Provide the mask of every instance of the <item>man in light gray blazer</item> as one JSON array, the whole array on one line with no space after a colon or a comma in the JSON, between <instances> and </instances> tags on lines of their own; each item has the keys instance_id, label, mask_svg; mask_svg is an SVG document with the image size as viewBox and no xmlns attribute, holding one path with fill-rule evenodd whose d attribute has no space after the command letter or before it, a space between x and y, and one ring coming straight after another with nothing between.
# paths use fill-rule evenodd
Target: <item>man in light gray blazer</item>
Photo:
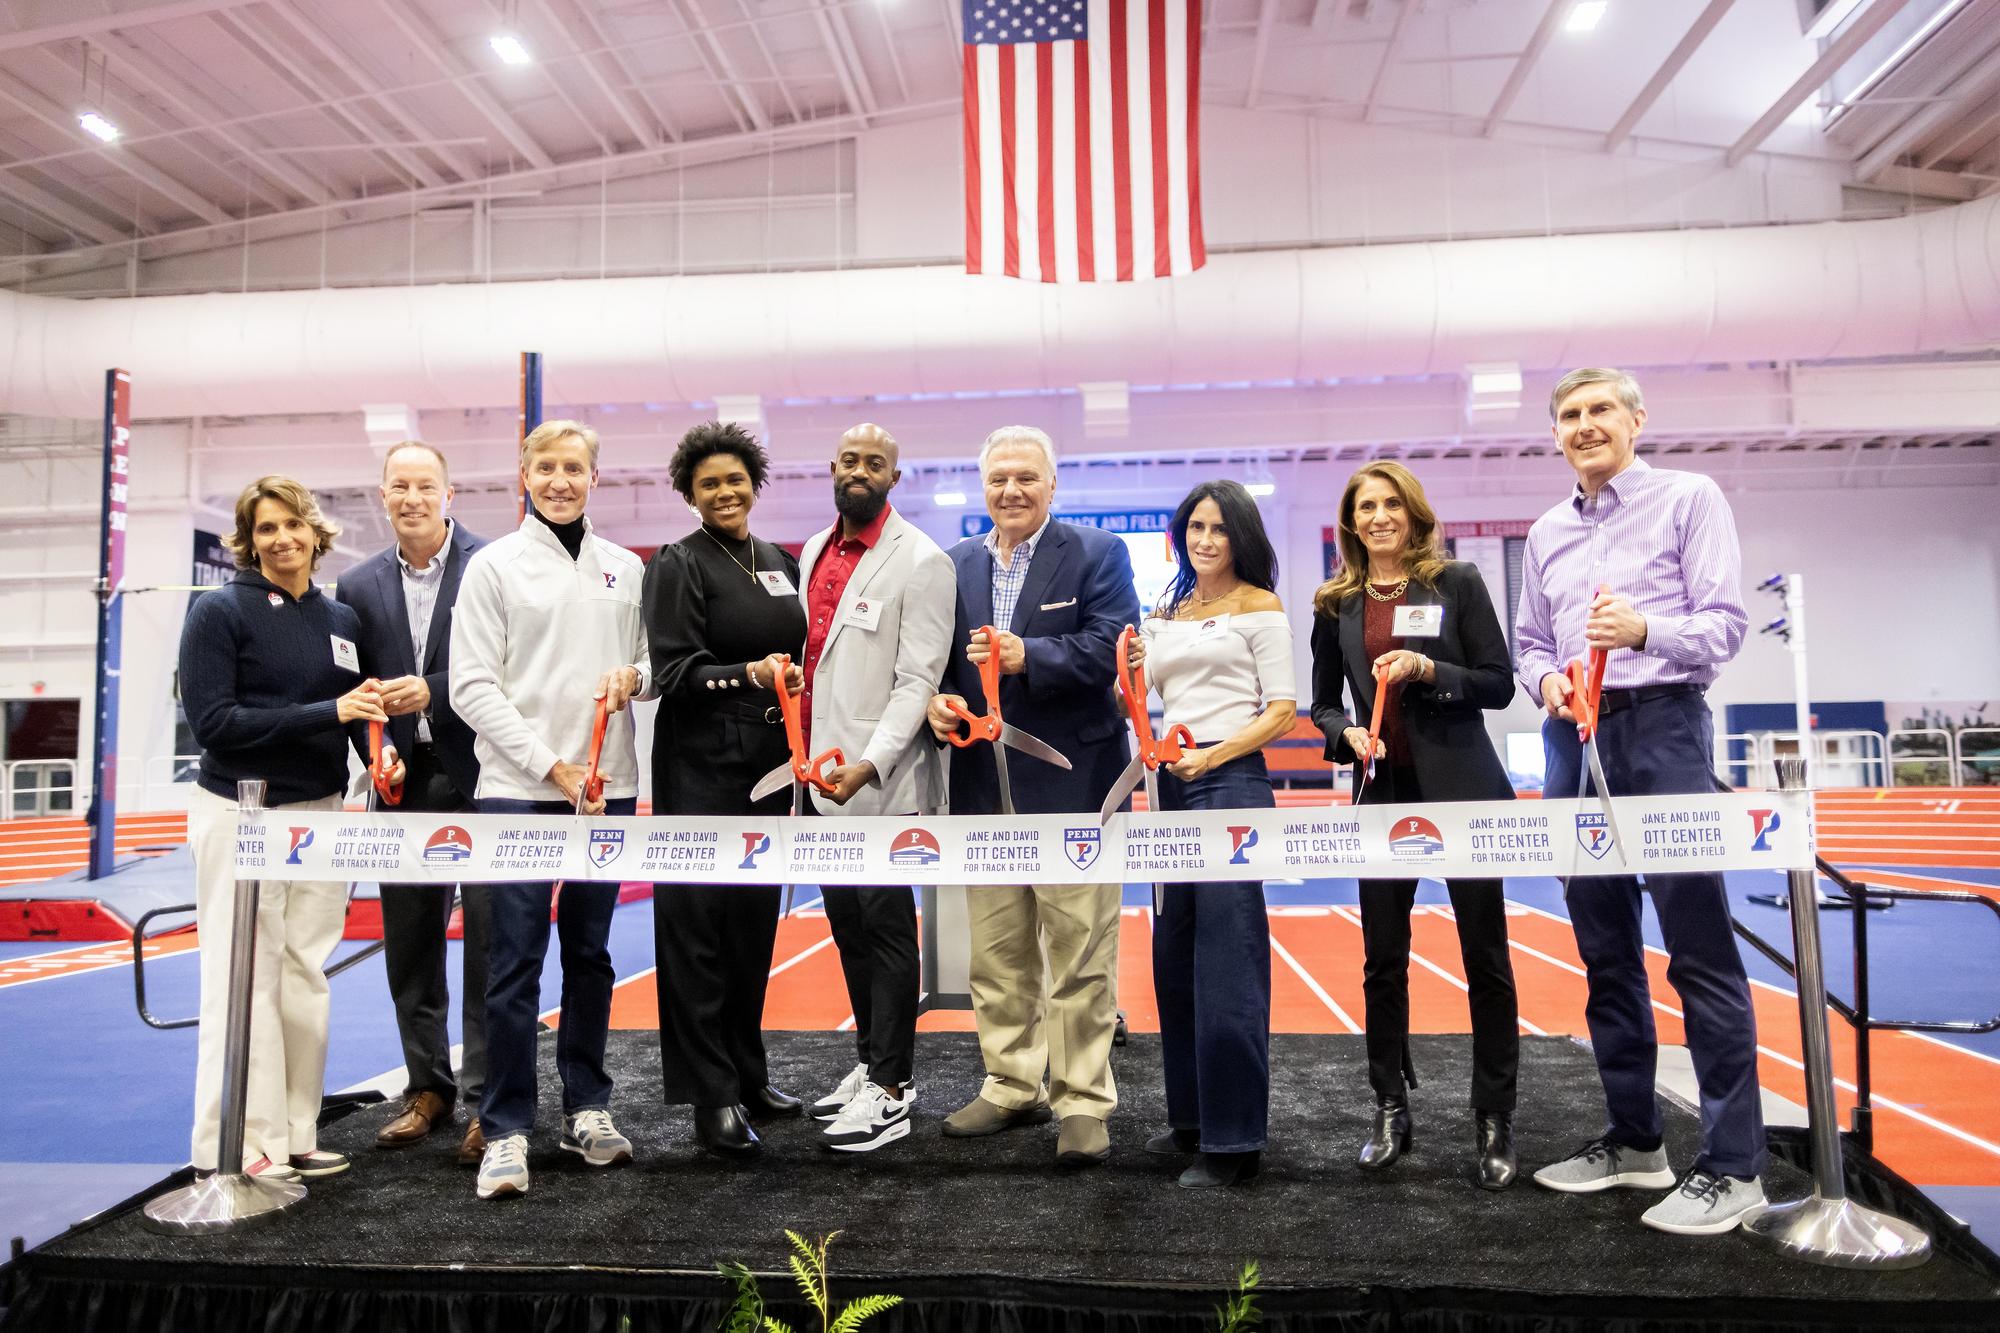
<instances>
[{"instance_id":1,"label":"man in light gray blazer","mask_svg":"<svg viewBox=\"0 0 2000 1333\"><path fill-rule=\"evenodd\" d=\"M900 479L897 444L881 427L862 423L840 437L831 466L837 521L805 543L800 555L801 597L807 613L802 702L810 754L837 746L848 761L831 772L832 793L811 792L810 807L821 815L913 815L926 808L927 769L936 762L925 713L945 663L954 615L955 572L949 559L931 539L888 506L888 494ZM920 981L915 903L909 886L825 887L824 900L855 1017L859 1063L834 1091L813 1106L814 1116L827 1123L823 1142L835 1151L862 1152L886 1145L909 1134L915 1028Z\"/></svg>"}]
</instances>

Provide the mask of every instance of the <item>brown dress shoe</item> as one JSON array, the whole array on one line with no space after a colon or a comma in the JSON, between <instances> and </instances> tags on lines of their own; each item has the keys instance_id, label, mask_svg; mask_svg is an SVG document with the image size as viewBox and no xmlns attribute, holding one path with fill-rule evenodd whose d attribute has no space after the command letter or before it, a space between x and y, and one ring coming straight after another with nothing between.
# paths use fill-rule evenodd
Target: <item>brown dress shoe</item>
<instances>
[{"instance_id":1,"label":"brown dress shoe","mask_svg":"<svg viewBox=\"0 0 2000 1333\"><path fill-rule=\"evenodd\" d=\"M982 1137L1015 1127L1045 1123L1051 1119L1051 1110L1047 1101L1040 1101L1028 1107L1016 1109L1004 1108L980 1095L946 1117L942 1131L946 1137Z\"/></svg>"},{"instance_id":2,"label":"brown dress shoe","mask_svg":"<svg viewBox=\"0 0 2000 1333\"><path fill-rule=\"evenodd\" d=\"M436 1093L428 1090L405 1096L402 1113L377 1132L375 1146L383 1148L402 1148L418 1143L429 1134L437 1123L450 1118L450 1103Z\"/></svg>"},{"instance_id":3,"label":"brown dress shoe","mask_svg":"<svg viewBox=\"0 0 2000 1333\"><path fill-rule=\"evenodd\" d=\"M1104 1119L1085 1115L1073 1114L1061 1118L1056 1160L1059 1167L1070 1170L1103 1164L1110 1157L1110 1143Z\"/></svg>"},{"instance_id":4,"label":"brown dress shoe","mask_svg":"<svg viewBox=\"0 0 2000 1333\"><path fill-rule=\"evenodd\" d=\"M456 1159L459 1164L477 1166L481 1161L485 1151L486 1143L479 1120L475 1117L470 1120L467 1132L456 1152Z\"/></svg>"}]
</instances>

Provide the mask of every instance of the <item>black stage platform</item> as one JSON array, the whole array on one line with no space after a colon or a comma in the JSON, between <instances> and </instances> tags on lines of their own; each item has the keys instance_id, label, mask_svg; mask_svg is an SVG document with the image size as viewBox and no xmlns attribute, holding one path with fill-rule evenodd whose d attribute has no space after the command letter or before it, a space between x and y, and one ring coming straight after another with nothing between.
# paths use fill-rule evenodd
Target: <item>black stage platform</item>
<instances>
[{"instance_id":1,"label":"black stage platform","mask_svg":"<svg viewBox=\"0 0 2000 1333\"><path fill-rule=\"evenodd\" d=\"M786 1230L842 1233L831 1254L837 1295L900 1292L906 1303L867 1324L868 1333L1187 1333L1216 1327L1215 1308L1246 1258L1263 1266L1263 1328L1273 1333L1360 1329L2000 1327L2000 1264L1933 1212L1940 1254L1916 1271L1871 1276L1781 1260L1739 1235L1694 1240L1650 1233L1637 1220L1654 1194L1556 1195L1526 1183L1494 1196L1470 1184L1465 1038L1418 1038L1415 1150L1386 1178L1363 1177L1350 1163L1370 1109L1359 1037L1275 1037L1272 1145L1252 1186L1217 1193L1176 1189L1177 1163L1146 1156L1139 1145L1162 1123L1157 1039L1138 1037L1116 1057L1123 1104L1112 1124L1114 1157L1107 1168L1058 1176L1053 1124L974 1141L944 1139L939 1120L979 1087L978 1049L969 1034L926 1034L919 1051L919 1126L907 1140L871 1155L822 1152L806 1121L774 1127L762 1164L732 1169L695 1151L684 1111L660 1108L652 1034L614 1033L615 1113L640 1150L636 1166L601 1172L557 1151L551 1112L535 1143L532 1193L509 1203L477 1202L470 1170L452 1165L453 1134L396 1154L369 1147L387 1108L365 1108L328 1127L324 1141L358 1158L348 1175L313 1183L305 1206L271 1226L216 1238L167 1238L144 1231L129 1207L50 1242L12 1264L7 1329L588 1330L714 1330L728 1299L718 1260L783 1274ZM1524 1167L1566 1153L1601 1122L1601 1104L1589 1053L1565 1039L1524 1039L1518 1133ZM820 1033L772 1035L773 1073L792 1091L821 1093L852 1064L850 1038ZM772 1313L807 1329L787 1276L763 1280ZM1690 1160L1696 1124L1674 1110L1668 1140L1676 1167ZM1769 1181L1777 1198L1806 1193L1806 1176L1780 1164ZM1880 1199L1898 1186L1878 1170L1864 1183Z\"/></svg>"}]
</instances>

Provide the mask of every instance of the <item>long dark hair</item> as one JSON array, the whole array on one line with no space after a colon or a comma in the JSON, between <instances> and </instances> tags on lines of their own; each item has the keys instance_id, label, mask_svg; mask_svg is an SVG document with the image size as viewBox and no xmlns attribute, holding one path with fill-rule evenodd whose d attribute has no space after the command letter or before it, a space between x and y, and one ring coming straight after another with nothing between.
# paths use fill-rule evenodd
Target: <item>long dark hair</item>
<instances>
[{"instance_id":1,"label":"long dark hair","mask_svg":"<svg viewBox=\"0 0 2000 1333\"><path fill-rule=\"evenodd\" d=\"M1213 500L1221 514L1235 574L1247 584L1274 593L1278 570L1277 557L1264 528L1255 500L1243 485L1230 479L1198 483L1179 504L1171 518L1169 534L1177 562L1176 574L1163 599L1163 613L1168 615L1193 592L1197 578L1189 555L1187 529L1194 509L1204 500Z\"/></svg>"}]
</instances>

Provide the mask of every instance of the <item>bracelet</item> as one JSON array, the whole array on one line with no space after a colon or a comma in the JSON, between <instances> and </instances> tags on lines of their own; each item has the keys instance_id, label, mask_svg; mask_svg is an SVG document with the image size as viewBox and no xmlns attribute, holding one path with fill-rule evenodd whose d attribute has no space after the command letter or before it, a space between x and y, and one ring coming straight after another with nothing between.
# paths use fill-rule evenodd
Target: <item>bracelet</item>
<instances>
[{"instance_id":1,"label":"bracelet","mask_svg":"<svg viewBox=\"0 0 2000 1333\"><path fill-rule=\"evenodd\" d=\"M746 675L752 688L763 688L756 675L755 670L756 662L746 663Z\"/></svg>"}]
</instances>

